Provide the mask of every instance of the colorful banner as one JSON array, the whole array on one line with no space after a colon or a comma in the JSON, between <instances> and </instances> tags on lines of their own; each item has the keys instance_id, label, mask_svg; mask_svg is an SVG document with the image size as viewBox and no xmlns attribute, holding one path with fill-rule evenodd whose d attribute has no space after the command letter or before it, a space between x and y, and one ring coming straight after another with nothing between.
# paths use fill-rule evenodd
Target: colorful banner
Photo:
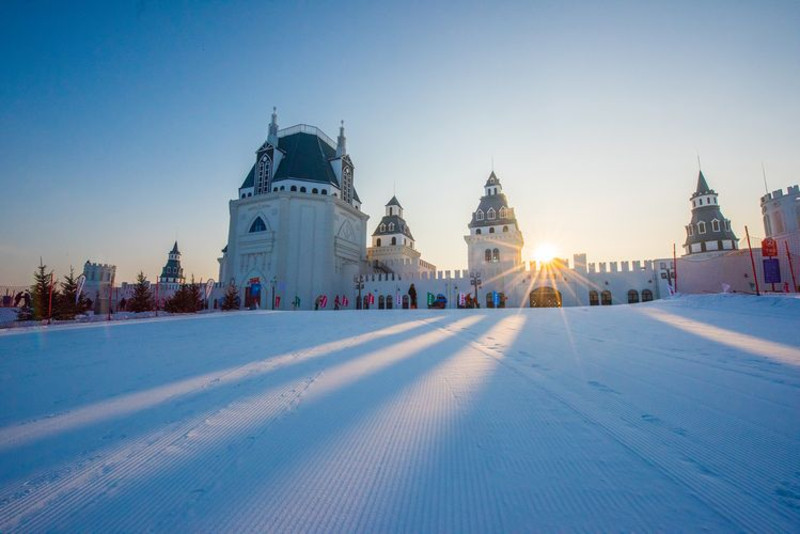
<instances>
[{"instance_id":1,"label":"colorful banner","mask_svg":"<svg viewBox=\"0 0 800 534\"><path fill-rule=\"evenodd\" d=\"M321 308L325 308L327 305L327 303L328 299L326 295L322 295L320 301L320 306Z\"/></svg>"},{"instance_id":2,"label":"colorful banner","mask_svg":"<svg viewBox=\"0 0 800 534\"><path fill-rule=\"evenodd\" d=\"M433 305L435 298L434 294L429 292L427 294L427 305L429 306Z\"/></svg>"},{"instance_id":3,"label":"colorful banner","mask_svg":"<svg viewBox=\"0 0 800 534\"><path fill-rule=\"evenodd\" d=\"M349 304L349 300L347 296L345 295L343 295L342 300L342 305L343 307L347 307Z\"/></svg>"}]
</instances>

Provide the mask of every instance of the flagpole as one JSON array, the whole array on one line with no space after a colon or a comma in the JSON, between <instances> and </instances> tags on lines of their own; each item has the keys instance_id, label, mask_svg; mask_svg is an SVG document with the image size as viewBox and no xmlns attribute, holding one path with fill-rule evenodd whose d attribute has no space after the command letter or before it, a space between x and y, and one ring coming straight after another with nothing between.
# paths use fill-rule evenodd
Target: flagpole
<instances>
[{"instance_id":1,"label":"flagpole","mask_svg":"<svg viewBox=\"0 0 800 534\"><path fill-rule=\"evenodd\" d=\"M759 286L757 277L755 264L754 257L751 245L750 237L748 227L745 225L746 236L750 255L751 263L753 274L754 282L755 280L756 295L759 296L760 294Z\"/></svg>"}]
</instances>

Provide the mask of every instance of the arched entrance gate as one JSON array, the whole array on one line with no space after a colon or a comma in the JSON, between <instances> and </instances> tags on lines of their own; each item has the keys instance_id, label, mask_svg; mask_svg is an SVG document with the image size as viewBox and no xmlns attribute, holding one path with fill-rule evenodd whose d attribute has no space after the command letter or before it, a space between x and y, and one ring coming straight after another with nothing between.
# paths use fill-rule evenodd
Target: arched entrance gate
<instances>
[{"instance_id":1,"label":"arched entrance gate","mask_svg":"<svg viewBox=\"0 0 800 534\"><path fill-rule=\"evenodd\" d=\"M562 297L560 292L548 286L537 288L530 292L529 297L530 307L562 307Z\"/></svg>"}]
</instances>

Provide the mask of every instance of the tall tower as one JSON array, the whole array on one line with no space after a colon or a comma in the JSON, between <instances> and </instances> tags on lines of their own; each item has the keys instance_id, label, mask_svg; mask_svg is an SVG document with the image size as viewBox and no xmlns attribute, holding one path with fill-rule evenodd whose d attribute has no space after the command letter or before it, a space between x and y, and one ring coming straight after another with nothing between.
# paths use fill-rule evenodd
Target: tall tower
<instances>
[{"instance_id":1,"label":"tall tower","mask_svg":"<svg viewBox=\"0 0 800 534\"><path fill-rule=\"evenodd\" d=\"M464 237L468 247L468 265L470 273L481 273L485 292L495 291L506 294L514 290L510 285L520 270L525 269L521 257L521 250L524 244L523 236L518 227L513 208L509 207L506 196L503 192L500 181L493 170L484 186L484 192L468 226L470 234Z\"/></svg>"},{"instance_id":2,"label":"tall tower","mask_svg":"<svg viewBox=\"0 0 800 534\"><path fill-rule=\"evenodd\" d=\"M732 231L730 220L724 217L719 206L717 193L709 187L701 169L699 173L696 190L690 198L692 215L691 222L686 227L687 236L684 245L684 255L696 256L705 255L715 255L726 251L738 249L738 239Z\"/></svg>"},{"instance_id":3,"label":"tall tower","mask_svg":"<svg viewBox=\"0 0 800 534\"><path fill-rule=\"evenodd\" d=\"M367 258L375 269L387 271L388 270L397 273L405 273L436 272L435 266L421 259L421 253L416 250L414 238L406 221L403 216L403 208L394 195L385 206L385 213L372 235L372 244L367 250Z\"/></svg>"},{"instance_id":4,"label":"tall tower","mask_svg":"<svg viewBox=\"0 0 800 534\"><path fill-rule=\"evenodd\" d=\"M181 284L185 282L183 271L180 261L181 259L181 254L178 248L177 241L175 241L174 245L168 256L168 260L162 270L159 280L160 283L172 283Z\"/></svg>"}]
</instances>

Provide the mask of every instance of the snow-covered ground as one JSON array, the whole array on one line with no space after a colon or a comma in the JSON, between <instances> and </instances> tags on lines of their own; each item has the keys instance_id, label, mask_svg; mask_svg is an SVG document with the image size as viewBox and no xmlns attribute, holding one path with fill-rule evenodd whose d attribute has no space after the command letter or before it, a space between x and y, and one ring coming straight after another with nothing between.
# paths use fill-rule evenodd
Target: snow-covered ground
<instances>
[{"instance_id":1,"label":"snow-covered ground","mask_svg":"<svg viewBox=\"0 0 800 534\"><path fill-rule=\"evenodd\" d=\"M249 312L0 332L0 532L83 531L237 532L344 531L483 532L506 531L732 531L775 532L800 530L800 299L733 296L684 297L640 305L565 309L330 312Z\"/></svg>"}]
</instances>

